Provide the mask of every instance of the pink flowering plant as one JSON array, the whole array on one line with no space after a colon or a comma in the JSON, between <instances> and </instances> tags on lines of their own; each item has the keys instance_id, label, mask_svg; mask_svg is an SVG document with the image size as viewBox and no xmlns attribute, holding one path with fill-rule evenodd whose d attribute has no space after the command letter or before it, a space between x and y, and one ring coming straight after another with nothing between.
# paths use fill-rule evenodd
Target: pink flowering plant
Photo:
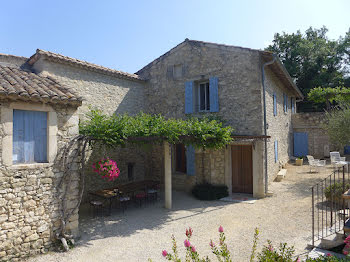
<instances>
[{"instance_id":1,"label":"pink flowering plant","mask_svg":"<svg viewBox=\"0 0 350 262\"><path fill-rule=\"evenodd\" d=\"M267 245L263 246L262 251L256 255L259 231L256 227L255 231L252 249L249 262L301 262L300 258L294 256L294 247L290 247L285 243L281 243L278 248L274 248L272 242L268 240ZM209 245L213 254L216 256L217 261L222 262L232 262L231 254L225 242L226 239L223 228L221 225L218 230L219 232L219 240L217 245L210 239ZM191 241L191 239L193 232L192 228L188 228L185 233L186 237L184 241L184 247L186 248L185 259L186 262L209 262L211 261L209 257L201 258L196 248ZM178 253L176 240L174 236L172 236L172 254L166 250L162 250L162 256L169 261L180 262L182 261ZM350 260L339 258L330 254L317 258L306 258L305 262L341 262L350 261ZM346 246L350 248L350 236L345 241ZM240 262L244 260L236 260ZM150 258L148 261L152 261Z\"/></svg>"},{"instance_id":2,"label":"pink flowering plant","mask_svg":"<svg viewBox=\"0 0 350 262\"><path fill-rule=\"evenodd\" d=\"M94 172L100 175L101 175L102 178L106 178L110 181L112 181L118 177L120 173L120 171L118 167L117 168L117 163L113 160L109 158L105 158L107 159L101 159L100 161L93 163L92 167Z\"/></svg>"}]
</instances>

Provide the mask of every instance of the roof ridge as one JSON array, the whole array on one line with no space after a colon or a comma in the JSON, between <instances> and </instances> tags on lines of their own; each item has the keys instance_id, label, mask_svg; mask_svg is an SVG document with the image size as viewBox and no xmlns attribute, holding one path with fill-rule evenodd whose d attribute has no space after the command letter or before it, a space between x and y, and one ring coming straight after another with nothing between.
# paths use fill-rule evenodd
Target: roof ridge
<instances>
[{"instance_id":1,"label":"roof ridge","mask_svg":"<svg viewBox=\"0 0 350 262\"><path fill-rule=\"evenodd\" d=\"M203 41L197 40L193 40L186 38L186 39L172 48L168 51L152 61L145 66L143 67L134 74L139 74L148 67L154 63L158 61L162 58L168 55L176 49L180 47L182 44L187 43L195 43L212 45L230 48L237 48L246 50L250 51L254 51L263 53L268 54L272 54L272 52L263 50L250 48L232 45L222 44L210 42Z\"/></svg>"},{"instance_id":2,"label":"roof ridge","mask_svg":"<svg viewBox=\"0 0 350 262\"><path fill-rule=\"evenodd\" d=\"M29 60L29 64L33 65L39 58L41 54L42 55L50 59L74 65L94 70L97 70L106 74L115 75L120 77L134 80L143 81L138 75L125 72L95 64L90 62L74 58L57 53L52 52L41 49L37 49L35 54L30 57Z\"/></svg>"}]
</instances>

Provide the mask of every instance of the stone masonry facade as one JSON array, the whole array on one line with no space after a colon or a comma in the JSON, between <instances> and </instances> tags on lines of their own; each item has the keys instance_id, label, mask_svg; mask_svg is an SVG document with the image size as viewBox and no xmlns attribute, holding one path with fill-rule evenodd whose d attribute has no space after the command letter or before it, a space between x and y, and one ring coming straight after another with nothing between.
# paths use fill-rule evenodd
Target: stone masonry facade
<instances>
[{"instance_id":1,"label":"stone masonry facade","mask_svg":"<svg viewBox=\"0 0 350 262\"><path fill-rule=\"evenodd\" d=\"M0 215L0 260L19 260L25 256L46 252L52 245L55 233L59 226L59 215L58 210L62 202L57 196L57 184L62 175L59 154L67 143L79 133L79 121L83 121L90 108L97 108L108 114L136 114L141 111L153 114L161 114L166 117L185 118L189 116L185 114L185 83L190 80L199 83L213 77L218 77L218 94L219 108L218 112L194 113L190 115L196 117L209 116L219 118L234 128L235 135L255 137L263 135L263 100L261 73L262 57L260 51L251 49L186 40L135 74L124 73L45 51L39 50L29 59L0 55L0 61L15 64L40 76L52 79L74 91L83 98L81 106L72 106L56 104L40 105L49 108L51 118L56 120L48 127L50 163L12 166L6 149L12 138L12 122L8 120L13 108L9 99L0 100L1 119L0 136ZM155 144L146 146L127 145L127 147L108 150L102 147L88 152L87 157L84 202L88 199L88 192L112 186L119 183L148 179L153 179L164 183L164 151L162 145ZM293 95L275 73L266 69L267 135L271 137L268 142L268 173L270 182L291 155L292 131L290 101L287 114L283 112L283 93L287 94L290 99ZM228 186L232 193L231 145L219 150L195 150L195 176L175 171L175 159L172 153L172 181L174 189L190 191L195 184L203 182ZM252 145L254 197L264 197L264 149L262 140L251 138L243 140L235 140L232 144ZM121 171L118 181L107 182L97 177L91 170L92 163L107 156L116 160ZM77 201L79 182L78 176L79 166L77 162L72 171L73 181L70 185L68 208L72 208ZM77 234L79 217L77 212L69 221L68 228L73 234ZM273 99L271 95L277 93L278 115L273 117ZM276 164L274 158L274 140L278 140L279 159ZM29 109L41 106L27 101L20 109Z\"/></svg>"},{"instance_id":2,"label":"stone masonry facade","mask_svg":"<svg viewBox=\"0 0 350 262\"><path fill-rule=\"evenodd\" d=\"M55 237L55 233L60 225L60 219L59 209L62 203L58 196L57 186L59 179L63 176L63 172L60 161L57 157L52 163L20 165L14 166L0 166L0 261L22 261L23 257L47 252L52 246ZM78 134L78 121L77 108L57 105L52 105L53 110L57 115L57 151L59 152L68 142L72 137ZM73 179L68 190L68 209L72 209L77 204L78 188L78 165L76 164L71 172ZM67 229L73 234L77 234L78 230L78 211L70 219ZM4 119L1 119L0 140L0 145L3 145L5 135L8 131ZM2 118L4 115L4 111L9 108L10 102L2 100L0 109ZM3 159L3 154L1 154L1 163Z\"/></svg>"},{"instance_id":3,"label":"stone masonry facade","mask_svg":"<svg viewBox=\"0 0 350 262\"><path fill-rule=\"evenodd\" d=\"M266 99L267 121L268 128L267 129L267 135L272 137L268 141L268 167L269 181L273 181L278 172L290 159L293 153L292 148L293 143L292 114L293 116L291 105L291 99L296 97L287 89L283 85L271 70L266 70ZM273 94L276 94L277 108L277 114L275 117L273 111L274 105L273 98ZM287 95L287 113L284 110L283 94ZM275 141L277 141L278 160L275 162Z\"/></svg>"}]
</instances>

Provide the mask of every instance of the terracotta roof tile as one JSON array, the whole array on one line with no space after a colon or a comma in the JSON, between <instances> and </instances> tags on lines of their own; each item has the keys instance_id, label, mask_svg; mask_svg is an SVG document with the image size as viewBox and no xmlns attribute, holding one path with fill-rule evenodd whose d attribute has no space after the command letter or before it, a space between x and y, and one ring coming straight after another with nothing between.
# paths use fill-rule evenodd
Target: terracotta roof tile
<instances>
[{"instance_id":1,"label":"terracotta roof tile","mask_svg":"<svg viewBox=\"0 0 350 262\"><path fill-rule=\"evenodd\" d=\"M40 57L40 56L44 56L46 59L58 62L65 63L69 64L73 66L76 66L95 71L109 75L113 75L118 77L132 80L143 81L138 75L134 74L132 74L109 68L98 65L66 56L59 54L39 49L37 49L36 53L31 57L30 58L28 63L31 65L35 63Z\"/></svg>"},{"instance_id":2,"label":"terracotta roof tile","mask_svg":"<svg viewBox=\"0 0 350 262\"><path fill-rule=\"evenodd\" d=\"M57 102L74 103L81 104L82 98L78 96L68 88L63 86L56 81L50 77L44 77L31 72L26 70L21 69L15 66L5 65L0 63L0 95L6 96L10 96L14 98L21 98L24 100L45 101L50 102Z\"/></svg>"}]
</instances>

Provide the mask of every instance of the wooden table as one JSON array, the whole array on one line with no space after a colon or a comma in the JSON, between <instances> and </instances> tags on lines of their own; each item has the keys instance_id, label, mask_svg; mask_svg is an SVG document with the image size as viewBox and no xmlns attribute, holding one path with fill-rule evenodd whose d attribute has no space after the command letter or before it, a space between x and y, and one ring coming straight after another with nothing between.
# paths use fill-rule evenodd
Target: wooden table
<instances>
[{"instance_id":1,"label":"wooden table","mask_svg":"<svg viewBox=\"0 0 350 262\"><path fill-rule=\"evenodd\" d=\"M159 183L158 181L148 180L144 180L142 181L137 181L124 184L118 185L112 188L104 189L88 193L91 195L96 196L105 200L109 201L109 214L111 214L112 205L112 201L119 198L120 196L127 195L131 194L133 196L135 192L140 191L148 192L146 190L151 189L156 187L160 184ZM114 191L118 188L118 192Z\"/></svg>"}]
</instances>

